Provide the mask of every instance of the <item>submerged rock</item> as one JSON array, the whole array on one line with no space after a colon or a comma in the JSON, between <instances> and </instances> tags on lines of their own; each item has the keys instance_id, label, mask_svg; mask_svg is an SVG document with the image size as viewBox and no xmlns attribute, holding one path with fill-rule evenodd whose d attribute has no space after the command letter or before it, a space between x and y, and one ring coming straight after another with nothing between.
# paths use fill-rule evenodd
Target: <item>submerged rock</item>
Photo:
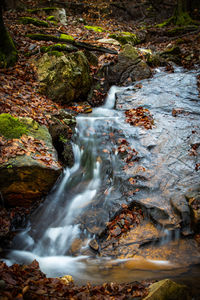
<instances>
[{"instance_id":1,"label":"submerged rock","mask_svg":"<svg viewBox=\"0 0 200 300\"><path fill-rule=\"evenodd\" d=\"M52 140L48 130L45 126L41 126L35 121L30 118L19 118L21 119L14 118L18 125L21 124L21 128L25 128L26 132L22 131L14 136L1 132L2 136L1 141L2 147L1 151L2 153L0 171L0 189L3 201L6 206L19 206L28 207L34 203L34 201L38 200L49 192L62 170L62 168L58 162L56 151L52 144ZM12 126L11 131L12 133L13 128Z\"/></svg>"},{"instance_id":2,"label":"submerged rock","mask_svg":"<svg viewBox=\"0 0 200 300\"><path fill-rule=\"evenodd\" d=\"M146 300L158 300L156 299L163 300L168 300L166 299L175 300L187 300L191 299L190 294L189 296L188 288L184 285L177 284L177 283L169 279L165 279L158 282L152 284L149 288L150 292L147 297L143 298Z\"/></svg>"},{"instance_id":3,"label":"submerged rock","mask_svg":"<svg viewBox=\"0 0 200 300\"><path fill-rule=\"evenodd\" d=\"M82 97L85 98L89 92L91 81L89 66L88 61L82 51L79 51L72 54L67 54L65 55L61 52L59 52L59 56L47 54L47 53L42 56L39 60L34 62L36 66L37 71L38 79L40 83L40 91L45 94L52 99L63 104L69 103Z\"/></svg>"}]
</instances>

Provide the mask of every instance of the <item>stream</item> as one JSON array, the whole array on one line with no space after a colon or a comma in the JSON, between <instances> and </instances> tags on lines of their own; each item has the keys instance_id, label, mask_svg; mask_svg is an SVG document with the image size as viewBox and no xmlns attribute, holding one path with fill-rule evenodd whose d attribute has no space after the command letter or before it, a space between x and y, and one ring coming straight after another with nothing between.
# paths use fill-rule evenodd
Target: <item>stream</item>
<instances>
[{"instance_id":1,"label":"stream","mask_svg":"<svg viewBox=\"0 0 200 300\"><path fill-rule=\"evenodd\" d=\"M139 84L126 87L112 87L103 106L93 109L92 114L78 115L77 120L76 132L73 142L73 149L75 162L72 168L66 168L51 192L46 199L34 213L26 229L18 233L13 242L12 249L5 260L8 265L15 263L30 263L35 259L39 262L41 270L50 277L62 276L68 274L72 275L77 282L82 283L89 281L95 284L106 281L129 282L136 280L171 277L191 281L193 285L198 286L200 275L200 252L197 244L191 236L190 217L187 208L183 208L186 202L185 194L192 191L199 193L199 170L195 170L196 164L200 162L200 153L198 149L196 155L189 155L192 145L200 143L200 109L196 79L197 71L186 71L181 68L176 67L174 73L168 73L161 69L156 70L153 78L142 80ZM118 244L106 243L104 236L106 224L118 214L123 204L139 206L144 212L144 218L138 226L132 227L129 233L122 233L118 239ZM133 108L141 107L148 108L154 120L153 128L149 130L138 126L132 126L126 122L124 111ZM124 139L129 146L129 150L138 154L130 160L131 164L127 166L126 160L119 152L119 145ZM96 252L88 245L97 238L100 249ZM182 213L177 213L173 206L183 207Z\"/></svg>"}]
</instances>

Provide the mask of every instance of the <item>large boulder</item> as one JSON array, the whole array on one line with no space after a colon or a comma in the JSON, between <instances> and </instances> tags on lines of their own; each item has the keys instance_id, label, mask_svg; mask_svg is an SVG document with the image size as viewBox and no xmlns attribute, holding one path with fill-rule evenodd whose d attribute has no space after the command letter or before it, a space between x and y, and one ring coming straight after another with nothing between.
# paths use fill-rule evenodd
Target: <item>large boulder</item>
<instances>
[{"instance_id":1,"label":"large boulder","mask_svg":"<svg viewBox=\"0 0 200 300\"><path fill-rule=\"evenodd\" d=\"M40 88L41 92L45 94L53 100L57 102L61 102L62 104L66 104L78 99L86 97L90 89L91 83L90 71L88 61L83 52L79 51L70 54L56 53L52 52L52 54L45 53L39 60L34 62L37 71L38 79L40 83Z\"/></svg>"},{"instance_id":2,"label":"large boulder","mask_svg":"<svg viewBox=\"0 0 200 300\"><path fill-rule=\"evenodd\" d=\"M57 159L57 154L55 149L52 144L52 140L49 132L46 126L39 125L38 123L30 118L14 118L8 114L0 114L0 144L1 148L0 183L0 190L2 199L5 205L10 207L17 206L29 207L37 200L46 195L50 190L60 174L62 170L62 168Z\"/></svg>"}]
</instances>

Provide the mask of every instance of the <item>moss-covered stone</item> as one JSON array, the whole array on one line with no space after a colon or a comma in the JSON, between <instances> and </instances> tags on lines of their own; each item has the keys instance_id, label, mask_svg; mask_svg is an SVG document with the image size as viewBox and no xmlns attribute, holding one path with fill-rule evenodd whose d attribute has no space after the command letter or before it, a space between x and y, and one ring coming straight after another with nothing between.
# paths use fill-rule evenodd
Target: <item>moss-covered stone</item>
<instances>
[{"instance_id":1,"label":"moss-covered stone","mask_svg":"<svg viewBox=\"0 0 200 300\"><path fill-rule=\"evenodd\" d=\"M151 285L149 289L150 291L150 293L143 299L146 300L158 300L156 299L163 300L189 300L192 298L189 296L188 289L186 286L178 284L175 282L169 279L165 279Z\"/></svg>"},{"instance_id":2,"label":"moss-covered stone","mask_svg":"<svg viewBox=\"0 0 200 300\"><path fill-rule=\"evenodd\" d=\"M136 45L140 43L142 41L136 36L138 35L128 32L117 32L119 33L111 34L110 33L109 37L117 40L122 45L129 44L127 43L134 45Z\"/></svg>"},{"instance_id":3,"label":"moss-covered stone","mask_svg":"<svg viewBox=\"0 0 200 300\"><path fill-rule=\"evenodd\" d=\"M5 113L1 114L0 115L0 134L8 139L17 138L21 137L23 134L27 134L28 132L28 127L24 124L17 118L14 117L9 114Z\"/></svg>"},{"instance_id":4,"label":"moss-covered stone","mask_svg":"<svg viewBox=\"0 0 200 300\"><path fill-rule=\"evenodd\" d=\"M84 26L86 29L91 30L97 32L106 32L106 30L101 27L97 26L89 26L88 25Z\"/></svg>"},{"instance_id":5,"label":"moss-covered stone","mask_svg":"<svg viewBox=\"0 0 200 300\"><path fill-rule=\"evenodd\" d=\"M36 18L26 17L22 17L19 19L20 23L21 23L25 25L28 24L32 24L38 27L46 27L50 26L48 24L48 22L41 20L40 20Z\"/></svg>"},{"instance_id":6,"label":"moss-covered stone","mask_svg":"<svg viewBox=\"0 0 200 300\"><path fill-rule=\"evenodd\" d=\"M86 97L88 92L90 88L91 82L90 71L88 62L85 56L82 51L78 51L71 54L62 55L61 57L49 55L47 52L42 58L35 62L37 70L38 78L40 82L40 92L44 93L54 100L58 102L67 103L77 100L81 97Z\"/></svg>"},{"instance_id":7,"label":"moss-covered stone","mask_svg":"<svg viewBox=\"0 0 200 300\"><path fill-rule=\"evenodd\" d=\"M76 51L79 49L71 45L59 44L54 44L56 45L51 45L46 47L46 46L41 47L40 50L43 53L49 53L53 51L67 52L71 52Z\"/></svg>"},{"instance_id":8,"label":"moss-covered stone","mask_svg":"<svg viewBox=\"0 0 200 300\"><path fill-rule=\"evenodd\" d=\"M39 125L37 122L30 118L14 118L7 114L3 114L3 119L6 119L6 134L4 128L3 131L4 135L10 138L18 138L20 142L16 141L15 142L14 150L16 147L20 148L23 153L19 154L19 150L15 153L14 157L10 157L0 165L0 191L6 206L22 206L27 207L31 205L49 192L62 170L60 165L57 160L57 154L52 144L52 140L49 132L46 126ZM25 138L29 142L23 143L23 142ZM45 153L45 158L41 152ZM24 133L27 134L27 137L23 135ZM32 143L29 148L30 141ZM33 152L32 147L35 147Z\"/></svg>"},{"instance_id":9,"label":"moss-covered stone","mask_svg":"<svg viewBox=\"0 0 200 300\"><path fill-rule=\"evenodd\" d=\"M132 46L133 45L127 44L123 47L122 53L121 51L121 55L122 55L131 59L134 61L138 61L139 63L140 59L140 53L137 48Z\"/></svg>"}]
</instances>

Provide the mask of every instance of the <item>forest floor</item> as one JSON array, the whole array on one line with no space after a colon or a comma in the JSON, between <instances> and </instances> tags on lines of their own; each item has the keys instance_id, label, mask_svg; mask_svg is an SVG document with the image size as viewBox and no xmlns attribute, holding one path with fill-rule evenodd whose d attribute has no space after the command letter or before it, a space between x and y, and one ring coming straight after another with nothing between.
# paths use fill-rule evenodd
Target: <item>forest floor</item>
<instances>
[{"instance_id":1,"label":"forest floor","mask_svg":"<svg viewBox=\"0 0 200 300\"><path fill-rule=\"evenodd\" d=\"M16 44L19 56L18 61L15 66L7 69L0 69L0 113L9 113L14 116L30 117L41 124L48 125L49 123L50 114L55 112L62 107L45 96L38 93L38 83L33 65L30 60L41 55L37 50L42 46L50 45L52 42L37 41L33 41L24 36L28 33L41 33L44 29L30 25L23 25L18 22L19 18L28 14L24 12L9 11L4 13L4 20ZM145 282L119 285L117 284L106 284L99 286L92 287L89 285L82 287L75 286L72 282L67 285L60 280L47 278L39 269L37 262L33 262L30 266L24 266L14 265L8 268L2 261L0 264L0 288L2 292L0 299L66 299L66 297L70 299L127 299L131 297L143 298L148 293L147 288L151 282ZM165 34L175 27L161 28L155 27L153 23L147 30L148 34L145 43L139 45L136 47L144 48L148 48L154 51L161 51L169 45L173 46L178 44L181 50L181 60L180 64L185 68L191 69L199 67L200 59L200 30L198 29L192 32L183 32L172 37ZM68 25L63 25L53 26L45 29L45 33L54 34L62 33L72 35L76 40L98 45L97 39L109 37L106 30L131 32L138 31L141 26L140 22L131 23L124 21L119 21L113 18L108 18L92 20L85 15L85 20L88 25L104 27L105 32L96 32L86 29L81 22L81 15L71 14L67 16ZM3 249L3 243L7 244L15 234L15 229L24 226L26 218L34 208L30 209L17 208L7 209L2 207L0 211L0 237ZM106 63L117 60L117 55L95 53L98 57L99 62L97 67L91 66L91 74L94 76L102 66ZM97 98L96 102L92 103L93 106L102 105L106 95L100 94ZM115 50L120 51L120 46L114 46L102 45ZM72 109L81 111L80 105L74 103ZM29 58L28 55L33 48L36 53ZM173 67L169 64L168 71L173 71ZM200 89L200 77L198 77L198 84Z\"/></svg>"}]
</instances>

